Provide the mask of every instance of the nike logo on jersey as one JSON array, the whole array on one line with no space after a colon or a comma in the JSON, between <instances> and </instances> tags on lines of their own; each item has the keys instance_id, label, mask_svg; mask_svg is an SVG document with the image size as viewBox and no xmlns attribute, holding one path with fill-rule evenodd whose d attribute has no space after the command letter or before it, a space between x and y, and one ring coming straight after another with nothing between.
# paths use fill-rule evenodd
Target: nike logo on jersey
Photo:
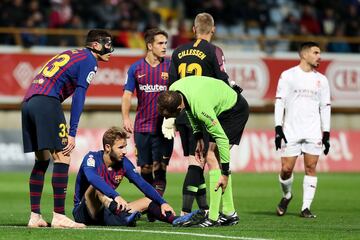
<instances>
[{"instance_id":1,"label":"nike logo on jersey","mask_svg":"<svg viewBox=\"0 0 360 240\"><path fill-rule=\"evenodd\" d=\"M145 76L147 75L145 74L141 74L143 75L139 75L136 77L141 78Z\"/></svg>"}]
</instances>

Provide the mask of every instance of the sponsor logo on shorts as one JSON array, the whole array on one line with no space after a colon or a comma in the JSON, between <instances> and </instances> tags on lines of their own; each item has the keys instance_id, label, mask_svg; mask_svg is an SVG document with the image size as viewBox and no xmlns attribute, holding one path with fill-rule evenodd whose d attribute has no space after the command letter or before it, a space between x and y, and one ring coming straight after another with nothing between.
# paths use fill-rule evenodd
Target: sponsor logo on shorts
<instances>
[{"instance_id":1,"label":"sponsor logo on shorts","mask_svg":"<svg viewBox=\"0 0 360 240\"><path fill-rule=\"evenodd\" d=\"M68 144L68 140L67 137L63 137L62 139L61 137L61 141L62 145L66 146Z\"/></svg>"}]
</instances>

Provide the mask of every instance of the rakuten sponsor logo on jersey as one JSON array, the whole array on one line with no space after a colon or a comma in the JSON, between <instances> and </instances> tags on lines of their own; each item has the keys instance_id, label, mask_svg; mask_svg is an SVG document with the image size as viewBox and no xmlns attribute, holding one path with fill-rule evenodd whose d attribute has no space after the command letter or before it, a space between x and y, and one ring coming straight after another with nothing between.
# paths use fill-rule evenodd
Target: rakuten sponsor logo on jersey
<instances>
[{"instance_id":1,"label":"rakuten sponsor logo on jersey","mask_svg":"<svg viewBox=\"0 0 360 240\"><path fill-rule=\"evenodd\" d=\"M167 90L167 86L163 85L159 85L157 84L153 85L149 84L144 84L146 85L139 84L139 89L140 91L149 92L160 92L165 91Z\"/></svg>"}]
</instances>

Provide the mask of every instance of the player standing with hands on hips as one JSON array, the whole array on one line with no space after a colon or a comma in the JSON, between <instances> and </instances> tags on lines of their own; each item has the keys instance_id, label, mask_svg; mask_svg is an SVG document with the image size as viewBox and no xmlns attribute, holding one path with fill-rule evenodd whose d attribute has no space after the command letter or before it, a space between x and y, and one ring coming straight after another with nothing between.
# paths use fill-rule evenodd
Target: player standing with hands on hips
<instances>
[{"instance_id":1,"label":"player standing with hands on hips","mask_svg":"<svg viewBox=\"0 0 360 240\"><path fill-rule=\"evenodd\" d=\"M330 94L329 86L327 78L316 70L320 62L320 49L318 44L313 42L306 42L301 45L299 50L300 60L300 64L287 70L282 73L278 83L276 95L275 108L275 140L276 150L281 149L281 162L282 166L279 179L283 194L283 197L277 207L277 214L282 217L286 212L288 205L292 198L293 170L298 156L304 154L304 160L305 174L303 182L303 201L300 216L306 218L313 218L317 217L310 210L311 204L315 195L317 183L316 170L316 166L322 150L326 156L329 151L330 145L329 141L330 135L330 117L331 113Z\"/></svg>"},{"instance_id":2,"label":"player standing with hands on hips","mask_svg":"<svg viewBox=\"0 0 360 240\"><path fill-rule=\"evenodd\" d=\"M68 172L70 161L70 153L75 149L75 138L80 117L83 110L86 92L97 71L97 61L109 61L110 56L113 51L111 36L107 31L101 30L90 30L86 39L86 48L78 49L68 50L57 55L47 62L35 77L32 82L24 98L22 106L22 132L23 136L24 152L35 152L35 161L33 169L31 173L29 182L30 188L30 195L31 213L28 227L47 227L47 222L41 217L40 207L40 203L44 182L44 176L48 167L51 156L54 162L52 181L54 204L53 218L51 224L52 227L61 228L84 228L84 224L77 223L65 216L65 202L68 179ZM61 103L72 94L72 99L69 134Z\"/></svg>"}]
</instances>

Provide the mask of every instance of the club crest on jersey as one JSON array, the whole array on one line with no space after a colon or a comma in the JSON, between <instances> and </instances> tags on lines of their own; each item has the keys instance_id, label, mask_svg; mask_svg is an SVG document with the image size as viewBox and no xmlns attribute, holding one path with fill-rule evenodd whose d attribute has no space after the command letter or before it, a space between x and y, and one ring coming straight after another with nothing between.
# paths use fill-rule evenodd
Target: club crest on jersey
<instances>
[{"instance_id":1,"label":"club crest on jersey","mask_svg":"<svg viewBox=\"0 0 360 240\"><path fill-rule=\"evenodd\" d=\"M162 72L161 75L161 77L163 80L167 80L169 76L168 77L168 72Z\"/></svg>"},{"instance_id":2,"label":"club crest on jersey","mask_svg":"<svg viewBox=\"0 0 360 240\"><path fill-rule=\"evenodd\" d=\"M115 182L120 183L122 181L123 177L122 175L118 175L114 176L114 178Z\"/></svg>"},{"instance_id":3,"label":"club crest on jersey","mask_svg":"<svg viewBox=\"0 0 360 240\"><path fill-rule=\"evenodd\" d=\"M89 155L89 158L87 160L87 166L91 167L95 167L95 158L94 160L93 155Z\"/></svg>"},{"instance_id":4,"label":"club crest on jersey","mask_svg":"<svg viewBox=\"0 0 360 240\"><path fill-rule=\"evenodd\" d=\"M86 80L88 83L89 85L94 78L95 74L95 73L96 72L93 71L89 72L89 73L86 79Z\"/></svg>"}]
</instances>

